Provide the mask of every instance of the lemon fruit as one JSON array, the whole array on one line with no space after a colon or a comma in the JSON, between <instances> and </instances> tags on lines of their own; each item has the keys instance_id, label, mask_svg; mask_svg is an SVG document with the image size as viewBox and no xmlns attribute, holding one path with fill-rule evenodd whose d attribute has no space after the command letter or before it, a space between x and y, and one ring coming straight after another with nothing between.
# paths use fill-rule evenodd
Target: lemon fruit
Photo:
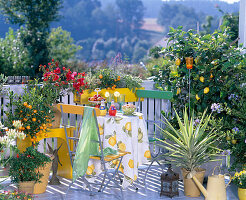
<instances>
[{"instance_id":1,"label":"lemon fruit","mask_svg":"<svg viewBox=\"0 0 246 200\"><path fill-rule=\"evenodd\" d=\"M204 94L207 94L209 91L209 87L205 87L207 88L204 88Z\"/></svg>"},{"instance_id":2,"label":"lemon fruit","mask_svg":"<svg viewBox=\"0 0 246 200\"><path fill-rule=\"evenodd\" d=\"M235 139L233 139L231 140L232 144L236 144L237 142L237 140Z\"/></svg>"},{"instance_id":3,"label":"lemon fruit","mask_svg":"<svg viewBox=\"0 0 246 200\"><path fill-rule=\"evenodd\" d=\"M118 146L119 150L121 151L125 151L126 149L126 145L124 143L120 143Z\"/></svg>"},{"instance_id":4,"label":"lemon fruit","mask_svg":"<svg viewBox=\"0 0 246 200\"><path fill-rule=\"evenodd\" d=\"M198 94L196 94L196 99L197 101L200 100L200 96L199 98Z\"/></svg>"},{"instance_id":5,"label":"lemon fruit","mask_svg":"<svg viewBox=\"0 0 246 200\"><path fill-rule=\"evenodd\" d=\"M122 167L118 167L120 168L118 170L123 173L124 173L124 171Z\"/></svg>"},{"instance_id":6,"label":"lemon fruit","mask_svg":"<svg viewBox=\"0 0 246 200\"><path fill-rule=\"evenodd\" d=\"M108 143L112 146L114 146L116 143L116 136L113 136L109 138Z\"/></svg>"},{"instance_id":7,"label":"lemon fruit","mask_svg":"<svg viewBox=\"0 0 246 200\"><path fill-rule=\"evenodd\" d=\"M181 60L179 58L177 59L176 59L175 63L178 67L181 63Z\"/></svg>"},{"instance_id":8,"label":"lemon fruit","mask_svg":"<svg viewBox=\"0 0 246 200\"><path fill-rule=\"evenodd\" d=\"M181 93L181 89L179 87L177 90L177 93L175 94L179 95Z\"/></svg>"},{"instance_id":9,"label":"lemon fruit","mask_svg":"<svg viewBox=\"0 0 246 200\"><path fill-rule=\"evenodd\" d=\"M128 165L130 168L134 168L134 162L131 158L128 163Z\"/></svg>"},{"instance_id":10,"label":"lemon fruit","mask_svg":"<svg viewBox=\"0 0 246 200\"><path fill-rule=\"evenodd\" d=\"M87 175L91 175L93 172L93 170L89 165L86 172Z\"/></svg>"},{"instance_id":11,"label":"lemon fruit","mask_svg":"<svg viewBox=\"0 0 246 200\"><path fill-rule=\"evenodd\" d=\"M204 77L202 76L198 79L202 82L204 82Z\"/></svg>"},{"instance_id":12,"label":"lemon fruit","mask_svg":"<svg viewBox=\"0 0 246 200\"><path fill-rule=\"evenodd\" d=\"M133 130L131 128L131 122L127 122L125 125L125 129L128 131L129 131Z\"/></svg>"},{"instance_id":13,"label":"lemon fruit","mask_svg":"<svg viewBox=\"0 0 246 200\"><path fill-rule=\"evenodd\" d=\"M145 150L144 157L149 158L151 158L151 154L149 150L147 150L146 152Z\"/></svg>"}]
</instances>

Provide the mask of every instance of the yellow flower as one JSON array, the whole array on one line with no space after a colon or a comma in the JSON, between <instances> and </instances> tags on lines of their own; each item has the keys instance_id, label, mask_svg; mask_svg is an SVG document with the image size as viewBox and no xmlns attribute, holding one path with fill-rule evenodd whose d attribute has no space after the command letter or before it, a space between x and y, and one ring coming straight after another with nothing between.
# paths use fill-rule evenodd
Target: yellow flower
<instances>
[{"instance_id":1,"label":"yellow flower","mask_svg":"<svg viewBox=\"0 0 246 200\"><path fill-rule=\"evenodd\" d=\"M204 82L204 77L202 75L199 80L202 82Z\"/></svg>"},{"instance_id":2,"label":"yellow flower","mask_svg":"<svg viewBox=\"0 0 246 200\"><path fill-rule=\"evenodd\" d=\"M213 78L213 74L211 72L210 78L212 79Z\"/></svg>"},{"instance_id":3,"label":"yellow flower","mask_svg":"<svg viewBox=\"0 0 246 200\"><path fill-rule=\"evenodd\" d=\"M207 88L204 88L204 94L207 94L209 91L209 87L205 87Z\"/></svg>"},{"instance_id":4,"label":"yellow flower","mask_svg":"<svg viewBox=\"0 0 246 200\"><path fill-rule=\"evenodd\" d=\"M87 175L91 175L93 172L93 170L89 165L86 172Z\"/></svg>"},{"instance_id":5,"label":"yellow flower","mask_svg":"<svg viewBox=\"0 0 246 200\"><path fill-rule=\"evenodd\" d=\"M114 96L117 97L121 96L120 95L120 94L117 90L115 93L114 91Z\"/></svg>"},{"instance_id":6,"label":"yellow flower","mask_svg":"<svg viewBox=\"0 0 246 200\"><path fill-rule=\"evenodd\" d=\"M181 89L179 87L177 90L177 95L179 95L181 93Z\"/></svg>"},{"instance_id":7,"label":"yellow flower","mask_svg":"<svg viewBox=\"0 0 246 200\"><path fill-rule=\"evenodd\" d=\"M109 92L105 92L105 97L109 97L110 96Z\"/></svg>"},{"instance_id":8,"label":"yellow flower","mask_svg":"<svg viewBox=\"0 0 246 200\"><path fill-rule=\"evenodd\" d=\"M196 94L196 99L197 101L200 100L200 96L199 98L198 94Z\"/></svg>"},{"instance_id":9,"label":"yellow flower","mask_svg":"<svg viewBox=\"0 0 246 200\"><path fill-rule=\"evenodd\" d=\"M134 168L134 162L131 158L128 163L128 165L130 168Z\"/></svg>"},{"instance_id":10,"label":"yellow flower","mask_svg":"<svg viewBox=\"0 0 246 200\"><path fill-rule=\"evenodd\" d=\"M181 63L181 60L179 58L177 59L176 59L175 63L178 67Z\"/></svg>"}]
</instances>

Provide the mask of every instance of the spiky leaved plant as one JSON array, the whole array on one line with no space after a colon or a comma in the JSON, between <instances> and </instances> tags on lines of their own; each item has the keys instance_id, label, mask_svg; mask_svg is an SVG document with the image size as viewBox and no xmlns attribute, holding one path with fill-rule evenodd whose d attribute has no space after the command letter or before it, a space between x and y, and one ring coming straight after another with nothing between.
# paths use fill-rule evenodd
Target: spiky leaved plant
<instances>
[{"instance_id":1,"label":"spiky leaved plant","mask_svg":"<svg viewBox=\"0 0 246 200\"><path fill-rule=\"evenodd\" d=\"M158 139L161 143L159 146L169 151L164 156L167 164L172 164L185 169L188 171L192 171L196 169L206 162L211 161L218 161L212 158L216 157L221 150L217 146L218 135L216 134L216 130L212 129L208 129L209 122L211 115L207 116L205 110L201 119L195 123L193 113L189 121L188 115L186 108L183 113L184 118L183 122L175 110L176 117L179 125L179 130L177 130L170 124L166 118L165 119L166 128L164 129L158 126L161 130L165 140Z\"/></svg>"}]
</instances>

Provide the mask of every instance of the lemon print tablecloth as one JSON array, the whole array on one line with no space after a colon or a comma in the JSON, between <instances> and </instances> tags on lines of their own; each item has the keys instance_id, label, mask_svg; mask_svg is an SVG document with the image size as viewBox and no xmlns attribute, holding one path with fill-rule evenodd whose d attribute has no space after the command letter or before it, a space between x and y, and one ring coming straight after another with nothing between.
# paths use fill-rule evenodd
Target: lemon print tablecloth
<instances>
[{"instance_id":1,"label":"lemon print tablecloth","mask_svg":"<svg viewBox=\"0 0 246 200\"><path fill-rule=\"evenodd\" d=\"M114 117L110 116L99 116L98 118L99 128L101 140L103 143L103 148L109 147L116 150L126 151L131 153L124 156L121 165L118 170L124 174L123 186L124 188L130 185L134 181L138 178L138 166L147 162L151 159L151 156L149 148L149 143L147 133L147 127L144 119L141 113L137 113L133 116L118 115ZM102 172L102 168L100 160L94 160L90 159L88 164L88 168L86 174L86 178L91 179L90 181ZM118 160L115 160L110 163L108 163L108 167L113 168L117 167L119 162Z\"/></svg>"}]
</instances>

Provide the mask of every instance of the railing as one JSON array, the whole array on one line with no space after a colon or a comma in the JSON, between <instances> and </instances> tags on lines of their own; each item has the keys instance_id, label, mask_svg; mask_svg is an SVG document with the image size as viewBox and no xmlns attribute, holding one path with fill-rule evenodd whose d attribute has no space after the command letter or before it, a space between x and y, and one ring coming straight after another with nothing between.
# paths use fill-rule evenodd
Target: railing
<instances>
[{"instance_id":1,"label":"railing","mask_svg":"<svg viewBox=\"0 0 246 200\"><path fill-rule=\"evenodd\" d=\"M151 99L147 98L138 105L140 111L143 113L145 120L151 121L155 121L162 118L161 111L163 111L166 113L170 112L171 106L170 101L166 99ZM1 97L0 95L0 120L3 122L6 118L4 111L6 111L7 107L5 106L8 104L9 100L6 95L2 95ZM23 93L25 85L8 85L4 88L12 90L14 93L19 94ZM69 94L61 98L61 101L66 104L75 104L73 101L73 95L74 94L70 93ZM44 146L44 151L46 151L46 146L47 148L46 142L51 143L53 147L56 147L56 140L54 139L47 139L45 140L43 145L40 145L39 149L42 150ZM148 133L155 133L155 135L158 131L155 127L155 123L149 123L147 122ZM149 90L154 89L153 87L154 83L151 81L145 81L142 86ZM65 115L65 120L70 122L70 125L74 125L76 124L76 120L74 116L69 117L68 115ZM136 102L132 102L133 104L137 104Z\"/></svg>"}]
</instances>

